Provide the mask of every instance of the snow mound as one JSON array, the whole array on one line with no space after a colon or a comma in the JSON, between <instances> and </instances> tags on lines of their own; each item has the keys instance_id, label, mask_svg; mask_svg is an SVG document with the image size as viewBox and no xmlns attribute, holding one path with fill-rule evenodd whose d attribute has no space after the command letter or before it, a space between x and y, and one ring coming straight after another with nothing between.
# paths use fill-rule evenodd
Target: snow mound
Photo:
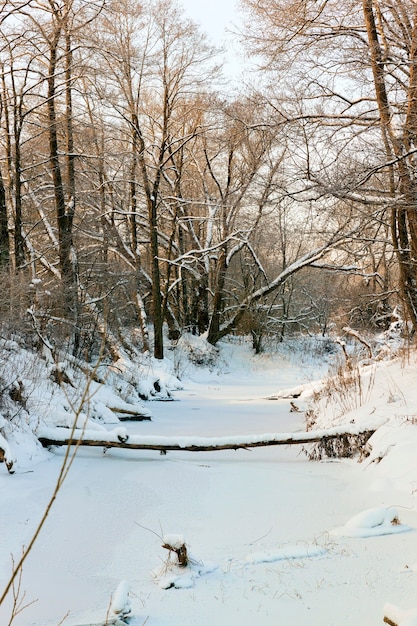
<instances>
[{"instance_id":1,"label":"snow mound","mask_svg":"<svg viewBox=\"0 0 417 626\"><path fill-rule=\"evenodd\" d=\"M178 589L186 589L194 587L194 577L191 571L180 574L175 572L171 572L164 576L159 577L158 575L156 576L158 579L158 584L160 588L165 590L173 588Z\"/></svg>"},{"instance_id":2,"label":"snow mound","mask_svg":"<svg viewBox=\"0 0 417 626\"><path fill-rule=\"evenodd\" d=\"M266 397L266 399L271 400L294 399L301 398L299 399L306 400L310 398L321 391L325 384L325 382L321 380L317 380L317 381L305 383L294 387L277 391L277 392Z\"/></svg>"},{"instance_id":3,"label":"snow mound","mask_svg":"<svg viewBox=\"0 0 417 626\"><path fill-rule=\"evenodd\" d=\"M188 589L194 587L197 579L214 572L219 568L219 564L212 562L203 562L189 554L189 564L185 568L169 562L165 563L162 568L153 571L152 574L159 587L166 590L174 588L177 589Z\"/></svg>"},{"instance_id":4,"label":"snow mound","mask_svg":"<svg viewBox=\"0 0 417 626\"><path fill-rule=\"evenodd\" d=\"M362 538L407 532L412 528L401 524L399 520L398 511L393 507L381 508L368 509L356 515L352 518L343 526L331 531L332 535L351 537L362 537Z\"/></svg>"},{"instance_id":5,"label":"snow mound","mask_svg":"<svg viewBox=\"0 0 417 626\"><path fill-rule=\"evenodd\" d=\"M163 538L163 543L169 546L174 549L180 549L185 543L184 538L182 534L165 534Z\"/></svg>"},{"instance_id":6,"label":"snow mound","mask_svg":"<svg viewBox=\"0 0 417 626\"><path fill-rule=\"evenodd\" d=\"M384 604L384 613L385 617L389 619L391 623L395 623L398 626L417 626L417 608L409 610L403 610L396 606L389 603Z\"/></svg>"},{"instance_id":7,"label":"snow mound","mask_svg":"<svg viewBox=\"0 0 417 626\"><path fill-rule=\"evenodd\" d=\"M125 616L130 614L131 610L129 596L129 584L123 580L119 584L112 600L111 607L111 611L117 616Z\"/></svg>"}]
</instances>

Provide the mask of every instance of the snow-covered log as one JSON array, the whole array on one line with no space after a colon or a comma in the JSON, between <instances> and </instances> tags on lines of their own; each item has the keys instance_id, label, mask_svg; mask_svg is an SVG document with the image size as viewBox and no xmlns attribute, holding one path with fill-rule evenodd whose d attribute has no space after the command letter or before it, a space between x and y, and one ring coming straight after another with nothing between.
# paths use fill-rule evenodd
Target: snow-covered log
<instances>
[{"instance_id":1,"label":"snow-covered log","mask_svg":"<svg viewBox=\"0 0 417 626\"><path fill-rule=\"evenodd\" d=\"M117 407L108 407L112 412L117 414L119 421L151 421L151 412L144 408L139 411L137 410L133 410Z\"/></svg>"},{"instance_id":2,"label":"snow-covered log","mask_svg":"<svg viewBox=\"0 0 417 626\"><path fill-rule=\"evenodd\" d=\"M53 428L40 426L37 431L38 439L44 447L68 445L78 445L109 448L120 448L142 450L157 450L162 452L173 451L212 451L232 449L233 450L282 445L296 445L317 443L327 439L336 439L348 435L353 437L357 436L368 439L382 423L374 420L360 425L348 424L327 429L306 432L286 433L269 433L258 435L241 435L225 437L194 437L190 436L178 437L128 435L126 429L117 428L108 432L77 429L73 431L65 428Z\"/></svg>"}]
</instances>

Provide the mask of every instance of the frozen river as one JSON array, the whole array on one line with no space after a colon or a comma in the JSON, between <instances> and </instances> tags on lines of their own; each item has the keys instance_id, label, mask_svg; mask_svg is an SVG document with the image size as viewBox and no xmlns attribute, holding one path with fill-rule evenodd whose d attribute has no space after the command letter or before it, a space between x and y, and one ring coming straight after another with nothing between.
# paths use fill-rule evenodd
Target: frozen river
<instances>
[{"instance_id":1,"label":"frozen river","mask_svg":"<svg viewBox=\"0 0 417 626\"><path fill-rule=\"evenodd\" d=\"M44 528L24 568L20 592L24 604L35 601L17 615L12 626L47 626L93 624L104 621L112 595L121 579L129 584L132 610L131 626L268 626L281 623L290 626L374 626L382 623L382 605L394 595L411 598L415 577L403 568L417 544L413 533L368 539L335 538L330 532L362 509L401 502L402 495L380 491L372 471L354 461L310 463L297 446L205 453L173 452L163 456L156 452L88 449L81 449ZM303 430L303 414L290 412L289 400L273 401L265 399L269 393L300 384L307 370L277 361L260 360L226 365L220 374L206 372L184 378L184 390L175 393L175 402L151 403L153 421L128 424L128 431L143 434L217 436ZM51 492L64 453L61 449L44 461L12 476L1 472L1 577L6 580L10 566L10 553L18 557L22 546L27 544ZM164 533L182 533L194 562L189 570L177 570L166 562L167 552L160 547ZM7 625L11 606L0 608L0 624ZM416 513L404 510L403 519L412 525ZM170 589L164 589L167 579L174 581Z\"/></svg>"}]
</instances>

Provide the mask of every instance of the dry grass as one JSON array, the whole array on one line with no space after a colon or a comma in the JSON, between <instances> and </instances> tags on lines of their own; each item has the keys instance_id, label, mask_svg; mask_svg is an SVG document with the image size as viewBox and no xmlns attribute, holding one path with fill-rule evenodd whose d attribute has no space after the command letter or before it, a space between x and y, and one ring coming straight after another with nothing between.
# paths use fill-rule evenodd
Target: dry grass
<instances>
[{"instance_id":1,"label":"dry grass","mask_svg":"<svg viewBox=\"0 0 417 626\"><path fill-rule=\"evenodd\" d=\"M358 359L348 355L344 351L344 359L339 361L329 373L321 389L314 394L310 408L306 413L306 430L310 431L317 427L318 416L324 413L332 413L334 418L338 419L356 410L368 402L375 382L375 368L369 365L365 373L359 364ZM313 460L319 460L323 458L350 458L359 455L359 461L369 455L367 444L370 435L368 433L361 435L345 435L337 439L324 438L311 449L305 451L308 457Z\"/></svg>"},{"instance_id":2,"label":"dry grass","mask_svg":"<svg viewBox=\"0 0 417 626\"><path fill-rule=\"evenodd\" d=\"M336 417L341 417L357 409L362 406L368 401L375 382L375 369L371 367L366 377L357 362L350 358L349 361L339 362L326 378L324 386L315 395L313 399L313 406L323 402L325 407L332 406Z\"/></svg>"}]
</instances>

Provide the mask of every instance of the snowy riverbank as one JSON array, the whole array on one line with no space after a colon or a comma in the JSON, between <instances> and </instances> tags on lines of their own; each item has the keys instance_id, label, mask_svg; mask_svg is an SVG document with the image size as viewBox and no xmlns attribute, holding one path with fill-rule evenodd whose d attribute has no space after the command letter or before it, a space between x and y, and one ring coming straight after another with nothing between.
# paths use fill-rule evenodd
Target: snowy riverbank
<instances>
[{"instance_id":1,"label":"snowy riverbank","mask_svg":"<svg viewBox=\"0 0 417 626\"><path fill-rule=\"evenodd\" d=\"M71 626L103 622L120 581L129 588L130 626L209 626L227 624L268 626L272 623L368 626L382 624L384 605L389 602L405 612L415 607L417 500L416 426L417 402L414 357L380 365L372 372L372 384L363 403L343 420L386 419L386 423L371 440L372 454L360 464L355 460L308 461L297 447L191 453L180 451L161 456L152 451L80 449L47 521L24 568L21 584L24 604L37 600L16 616L12 626ZM286 354L267 354L254 357L246 344L225 344L217 367L197 368L185 361L180 388L173 392L174 401L145 403L152 413L152 421L123 424L132 436L163 437L232 437L249 434L301 432L305 428L303 412L293 412L289 399L267 400L280 390L298 386L323 375L310 358L303 362ZM22 434L13 444L24 451L12 476L1 470L0 487L2 495L1 580L6 582L11 566L10 552L17 561L23 545L27 545L52 491L65 451L58 449L53 453L26 445ZM165 535L183 535L192 560L185 570L168 561L161 542ZM323 429L341 423L335 407L328 403L316 425ZM10 601L0 608L0 623L7 624L11 611ZM304 398L296 399L304 410Z\"/></svg>"}]
</instances>

